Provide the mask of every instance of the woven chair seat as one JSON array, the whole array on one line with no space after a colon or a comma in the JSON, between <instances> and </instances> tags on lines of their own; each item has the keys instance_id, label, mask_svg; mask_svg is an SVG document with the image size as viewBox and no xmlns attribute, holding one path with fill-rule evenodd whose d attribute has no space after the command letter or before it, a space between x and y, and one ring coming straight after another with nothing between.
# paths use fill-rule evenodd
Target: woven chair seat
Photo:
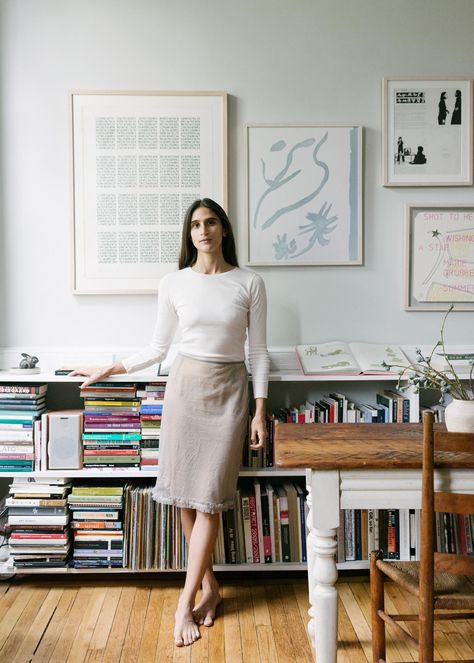
<instances>
[{"instance_id":1,"label":"woven chair seat","mask_svg":"<svg viewBox=\"0 0 474 663\"><path fill-rule=\"evenodd\" d=\"M457 575L445 573L435 573L433 589L436 609L474 609L474 576ZM419 596L419 562L386 561L378 560L377 565L387 576L415 595Z\"/></svg>"}]
</instances>

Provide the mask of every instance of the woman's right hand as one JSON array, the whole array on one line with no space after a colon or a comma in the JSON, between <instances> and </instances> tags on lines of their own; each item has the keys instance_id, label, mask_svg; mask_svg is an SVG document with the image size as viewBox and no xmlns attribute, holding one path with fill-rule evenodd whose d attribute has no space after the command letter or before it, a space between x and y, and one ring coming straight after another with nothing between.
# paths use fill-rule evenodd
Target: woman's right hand
<instances>
[{"instance_id":1,"label":"woman's right hand","mask_svg":"<svg viewBox=\"0 0 474 663\"><path fill-rule=\"evenodd\" d=\"M126 373L125 368L121 362L117 362L116 364L105 366L79 367L67 375L70 377L80 375L88 377L80 386L81 389L85 389L94 383L104 380L110 376L115 374Z\"/></svg>"}]
</instances>

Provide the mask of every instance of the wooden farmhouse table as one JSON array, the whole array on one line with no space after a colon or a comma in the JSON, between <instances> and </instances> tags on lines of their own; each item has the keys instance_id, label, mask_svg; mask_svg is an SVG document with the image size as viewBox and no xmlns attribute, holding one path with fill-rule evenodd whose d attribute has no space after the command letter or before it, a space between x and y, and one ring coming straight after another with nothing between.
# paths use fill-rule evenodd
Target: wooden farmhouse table
<instances>
[{"instance_id":1,"label":"wooden farmhouse table","mask_svg":"<svg viewBox=\"0 0 474 663\"><path fill-rule=\"evenodd\" d=\"M336 583L338 575L336 563L337 542L336 538L341 509L356 509L421 508L422 425L417 423L390 424L295 424L277 423L275 435L275 447L276 465L285 468L305 468L308 494L307 545L310 616L308 627L317 663L337 663L337 594ZM474 492L474 449L472 454L440 454L435 457L435 481L438 489ZM436 424L435 429L444 429L444 424Z\"/></svg>"}]
</instances>

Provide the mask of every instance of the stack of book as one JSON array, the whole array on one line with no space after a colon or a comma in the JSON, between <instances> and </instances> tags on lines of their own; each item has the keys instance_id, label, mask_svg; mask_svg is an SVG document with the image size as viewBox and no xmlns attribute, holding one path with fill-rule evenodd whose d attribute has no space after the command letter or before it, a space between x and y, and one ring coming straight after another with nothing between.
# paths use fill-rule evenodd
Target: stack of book
<instances>
[{"instance_id":1,"label":"stack of book","mask_svg":"<svg viewBox=\"0 0 474 663\"><path fill-rule=\"evenodd\" d=\"M137 396L141 398L140 412L141 434L142 438L141 449L141 469L146 471L149 470L156 470L159 463L159 445L162 413L163 409L163 402L166 384L165 382L148 383L137 391Z\"/></svg>"},{"instance_id":2,"label":"stack of book","mask_svg":"<svg viewBox=\"0 0 474 663\"><path fill-rule=\"evenodd\" d=\"M71 484L66 478L29 478L27 482L20 478L14 478L6 502L8 513L7 527L9 548L17 568L36 567L66 567L70 546L69 513L66 500Z\"/></svg>"},{"instance_id":3,"label":"stack of book","mask_svg":"<svg viewBox=\"0 0 474 663\"><path fill-rule=\"evenodd\" d=\"M30 472L35 469L35 446L39 447L40 437L41 415L46 409L46 397L47 385L9 384L1 384L0 389L0 472L7 472L11 474L15 472ZM37 454L39 460L39 448Z\"/></svg>"},{"instance_id":4,"label":"stack of book","mask_svg":"<svg viewBox=\"0 0 474 663\"><path fill-rule=\"evenodd\" d=\"M132 384L97 383L81 391L81 396L85 399L83 444L84 448L84 468L140 468L140 401L136 397L136 386Z\"/></svg>"},{"instance_id":5,"label":"stack of book","mask_svg":"<svg viewBox=\"0 0 474 663\"><path fill-rule=\"evenodd\" d=\"M91 484L74 485L68 499L69 507L72 513L73 547L73 554L72 565L76 568L94 568L123 567L123 524L122 520L123 498L123 485L111 485L101 481L101 484Z\"/></svg>"}]
</instances>

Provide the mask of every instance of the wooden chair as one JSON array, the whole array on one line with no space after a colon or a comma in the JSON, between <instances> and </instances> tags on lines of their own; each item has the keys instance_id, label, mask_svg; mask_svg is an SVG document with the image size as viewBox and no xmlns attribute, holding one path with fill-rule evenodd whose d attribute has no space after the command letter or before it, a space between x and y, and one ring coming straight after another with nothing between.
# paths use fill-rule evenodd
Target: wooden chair
<instances>
[{"instance_id":1,"label":"wooden chair","mask_svg":"<svg viewBox=\"0 0 474 663\"><path fill-rule=\"evenodd\" d=\"M435 552L435 512L463 514L474 514L474 495L449 492L434 492L434 454L474 454L474 434L438 432L433 432L433 413L429 412L423 415L423 447L421 541L420 562L383 561L381 551L371 552L370 569L372 620L372 643L373 663L385 662L385 625L389 624L400 635L418 649L420 663L433 663L434 619L474 619L474 613L464 612L474 609L474 556ZM419 615L388 615L384 609L384 582L385 576L419 598ZM398 623L418 620L418 639L416 639ZM445 609L455 611L435 614L435 609Z\"/></svg>"}]
</instances>

